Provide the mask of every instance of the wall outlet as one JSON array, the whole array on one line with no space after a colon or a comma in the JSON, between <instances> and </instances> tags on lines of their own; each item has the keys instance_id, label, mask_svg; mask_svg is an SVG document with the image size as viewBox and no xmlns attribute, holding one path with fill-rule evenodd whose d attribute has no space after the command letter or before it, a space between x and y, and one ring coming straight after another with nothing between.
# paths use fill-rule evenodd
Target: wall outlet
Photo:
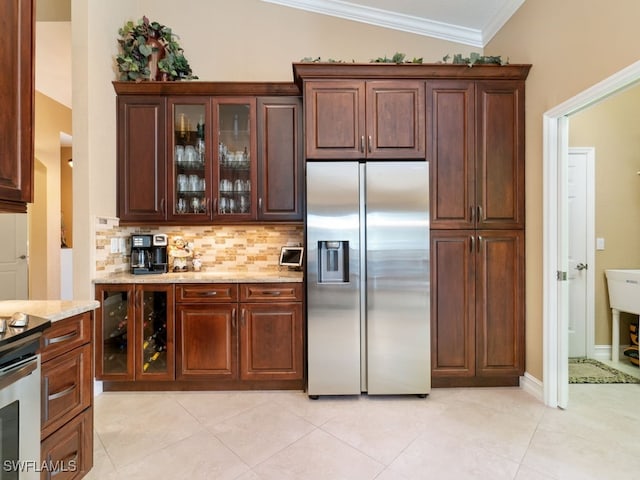
<instances>
[{"instance_id":1,"label":"wall outlet","mask_svg":"<svg viewBox=\"0 0 640 480\"><path fill-rule=\"evenodd\" d=\"M605 239L600 237L598 238L596 238L596 250L605 250Z\"/></svg>"},{"instance_id":2,"label":"wall outlet","mask_svg":"<svg viewBox=\"0 0 640 480\"><path fill-rule=\"evenodd\" d=\"M121 237L117 240L119 240L119 252L124 254L124 252L125 254L127 249L126 246L126 238L122 237Z\"/></svg>"},{"instance_id":3,"label":"wall outlet","mask_svg":"<svg viewBox=\"0 0 640 480\"><path fill-rule=\"evenodd\" d=\"M119 248L118 239L116 238L111 238L110 245L110 253L115 254L113 253L118 253L118 246Z\"/></svg>"}]
</instances>

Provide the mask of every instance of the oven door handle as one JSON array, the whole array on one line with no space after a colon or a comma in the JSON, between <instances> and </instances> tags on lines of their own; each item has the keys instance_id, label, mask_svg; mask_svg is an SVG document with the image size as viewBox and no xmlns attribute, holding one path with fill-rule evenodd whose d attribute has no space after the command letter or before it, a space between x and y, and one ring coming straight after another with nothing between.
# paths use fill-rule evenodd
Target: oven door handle
<instances>
[{"instance_id":1,"label":"oven door handle","mask_svg":"<svg viewBox=\"0 0 640 480\"><path fill-rule=\"evenodd\" d=\"M35 357L27 362L19 364L12 368L8 368L0 374L0 389L3 389L26 377L35 371L38 363Z\"/></svg>"}]
</instances>

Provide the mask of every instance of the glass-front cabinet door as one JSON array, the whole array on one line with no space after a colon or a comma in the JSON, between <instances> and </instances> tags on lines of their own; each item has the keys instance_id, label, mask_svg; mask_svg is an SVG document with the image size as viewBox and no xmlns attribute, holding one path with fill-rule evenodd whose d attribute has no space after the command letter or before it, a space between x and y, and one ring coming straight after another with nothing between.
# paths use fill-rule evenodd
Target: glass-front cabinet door
<instances>
[{"instance_id":1,"label":"glass-front cabinet door","mask_svg":"<svg viewBox=\"0 0 640 480\"><path fill-rule=\"evenodd\" d=\"M169 127L170 131L169 155L169 201L168 216L169 220L188 221L203 221L211 217L211 198L212 142L209 123L211 118L209 98L195 97L170 98L169 107L172 117Z\"/></svg>"},{"instance_id":2,"label":"glass-front cabinet door","mask_svg":"<svg viewBox=\"0 0 640 480\"><path fill-rule=\"evenodd\" d=\"M256 217L257 208L256 201L257 194L256 181L257 177L256 166L256 98L221 98L213 99L214 127L214 133L217 146L216 166L214 180L217 184L217 194L214 204L214 217L220 221L227 219L232 220L252 219Z\"/></svg>"},{"instance_id":3,"label":"glass-front cabinet door","mask_svg":"<svg viewBox=\"0 0 640 480\"><path fill-rule=\"evenodd\" d=\"M100 303L100 307L97 312L96 319L96 378L102 380L134 380L134 364L133 360L134 354L134 330L133 326L134 312L134 285L109 285L96 285L96 298Z\"/></svg>"},{"instance_id":4,"label":"glass-front cabinet door","mask_svg":"<svg viewBox=\"0 0 640 480\"><path fill-rule=\"evenodd\" d=\"M174 326L174 300L173 285L163 285L141 284L136 286L136 324L138 341L136 341L136 380L173 380L175 369Z\"/></svg>"}]
</instances>

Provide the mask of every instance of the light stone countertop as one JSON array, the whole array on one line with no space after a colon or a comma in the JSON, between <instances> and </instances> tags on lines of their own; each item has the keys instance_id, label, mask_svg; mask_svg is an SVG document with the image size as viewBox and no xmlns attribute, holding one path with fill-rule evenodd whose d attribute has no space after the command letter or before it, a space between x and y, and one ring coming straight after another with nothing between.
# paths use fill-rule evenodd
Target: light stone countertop
<instances>
[{"instance_id":1,"label":"light stone countertop","mask_svg":"<svg viewBox=\"0 0 640 480\"><path fill-rule=\"evenodd\" d=\"M156 274L147 274L135 275L128 273L119 273L101 277L94 278L94 284L143 283L151 284L166 283L286 283L290 282L299 283L303 282L303 272L299 271L293 271L283 270L278 272L191 272Z\"/></svg>"},{"instance_id":2,"label":"light stone countertop","mask_svg":"<svg viewBox=\"0 0 640 480\"><path fill-rule=\"evenodd\" d=\"M44 318L54 322L98 308L100 304L95 300L6 300L0 302L0 316L11 316L13 313L20 312Z\"/></svg>"}]
</instances>

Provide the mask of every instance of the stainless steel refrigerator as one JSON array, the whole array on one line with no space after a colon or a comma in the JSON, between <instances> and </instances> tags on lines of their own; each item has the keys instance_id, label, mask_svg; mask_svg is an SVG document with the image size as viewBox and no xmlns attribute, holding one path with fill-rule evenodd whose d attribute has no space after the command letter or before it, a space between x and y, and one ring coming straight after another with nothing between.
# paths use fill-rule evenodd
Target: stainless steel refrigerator
<instances>
[{"instance_id":1,"label":"stainless steel refrigerator","mask_svg":"<svg viewBox=\"0 0 640 480\"><path fill-rule=\"evenodd\" d=\"M360 163L356 161L307 161L307 220L306 224L308 333L308 395L313 398L320 395L373 394L429 394L431 386L430 355L429 226L428 162L422 161L393 161Z\"/></svg>"}]
</instances>

